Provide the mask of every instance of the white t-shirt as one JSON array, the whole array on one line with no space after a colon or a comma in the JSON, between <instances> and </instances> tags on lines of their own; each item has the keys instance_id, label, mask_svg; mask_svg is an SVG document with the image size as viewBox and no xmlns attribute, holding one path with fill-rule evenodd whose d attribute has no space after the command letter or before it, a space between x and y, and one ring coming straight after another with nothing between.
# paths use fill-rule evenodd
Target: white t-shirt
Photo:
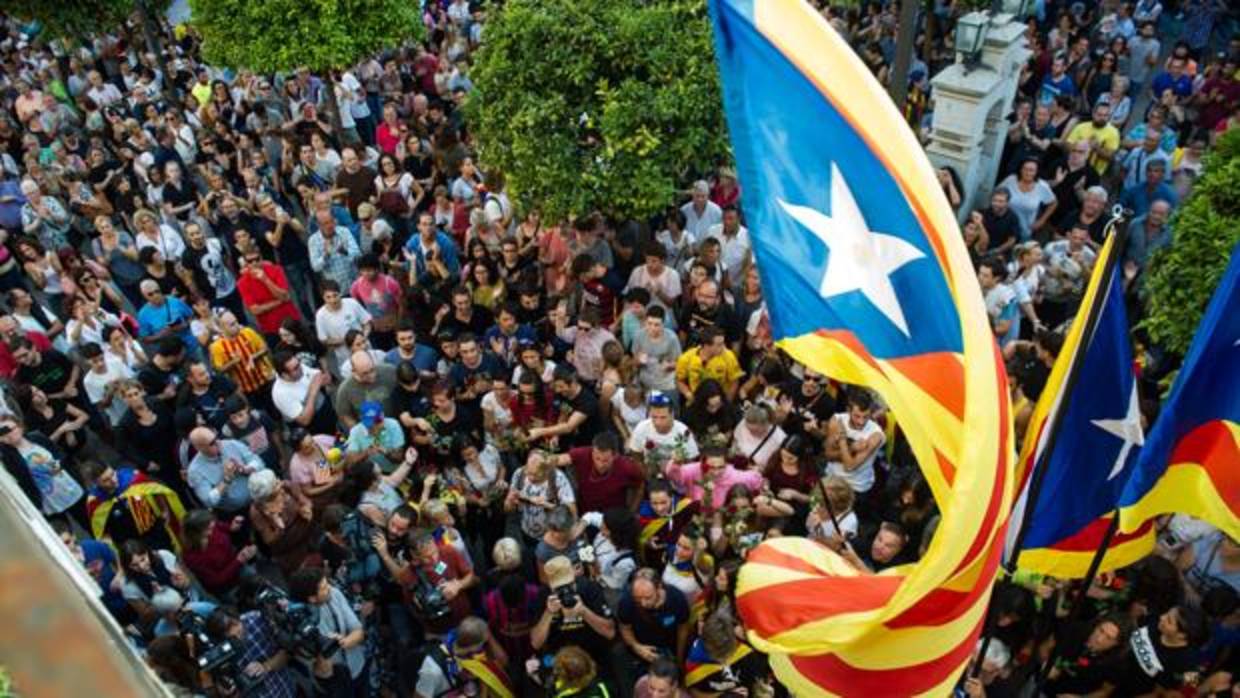
<instances>
[{"instance_id":1,"label":"white t-shirt","mask_svg":"<svg viewBox=\"0 0 1240 698\"><path fill-rule=\"evenodd\" d=\"M636 407L631 407L625 400L625 388L621 387L614 392L611 398L611 404L616 413L618 413L630 432L637 427L637 425L647 418L648 409L644 400L639 402Z\"/></svg>"},{"instance_id":2,"label":"white t-shirt","mask_svg":"<svg viewBox=\"0 0 1240 698\"><path fill-rule=\"evenodd\" d=\"M348 331L352 329L361 331L365 324L372 321L372 316L359 302L350 297L342 297L340 310L333 311L325 305L319 308L316 313L316 328L318 339L323 342L330 340L343 341ZM337 361L342 365L348 361L351 353L347 346L340 345L334 351Z\"/></svg>"},{"instance_id":3,"label":"white t-shirt","mask_svg":"<svg viewBox=\"0 0 1240 698\"><path fill-rule=\"evenodd\" d=\"M174 229L162 223L159 227L160 237L154 240L144 235L135 235L135 245L139 252L148 247L153 247L160 251L165 261L171 264L178 262L181 258L186 248L184 241Z\"/></svg>"},{"instance_id":4,"label":"white t-shirt","mask_svg":"<svg viewBox=\"0 0 1240 698\"><path fill-rule=\"evenodd\" d=\"M828 517L818 523L815 529L809 530L810 534L833 538L840 538L842 532L844 540L852 540L857 536L859 524L858 518L855 512L851 510L842 516L836 515L840 528L836 527L832 520Z\"/></svg>"},{"instance_id":5,"label":"white t-shirt","mask_svg":"<svg viewBox=\"0 0 1240 698\"><path fill-rule=\"evenodd\" d=\"M733 437L732 454L748 458L753 454L752 459L758 469L764 469L771 460L778 452L786 438L786 433L778 426L772 427L774 433L755 437L743 420L734 428Z\"/></svg>"},{"instance_id":6,"label":"white t-shirt","mask_svg":"<svg viewBox=\"0 0 1240 698\"><path fill-rule=\"evenodd\" d=\"M721 244L721 259L726 267L730 269L741 269L751 250L751 244L747 228L740 226L735 236L728 237L724 234L722 223L710 227L706 238L716 238Z\"/></svg>"},{"instance_id":7,"label":"white t-shirt","mask_svg":"<svg viewBox=\"0 0 1240 698\"><path fill-rule=\"evenodd\" d=\"M1056 201L1053 191L1047 182L1041 179L1036 180L1034 187L1028 192L1023 191L1018 187L1015 175L1011 175L1002 182L1000 186L1006 187L1010 194L1009 207L1017 217L1021 227L1021 240L1028 240L1032 234L1032 225L1036 220L1041 207Z\"/></svg>"},{"instance_id":8,"label":"white t-shirt","mask_svg":"<svg viewBox=\"0 0 1240 698\"><path fill-rule=\"evenodd\" d=\"M90 403L97 405L109 417L111 425L117 425L126 412L127 408L123 400L118 396L113 396L110 405L101 404L108 386L120 380L131 379L136 375L127 365L115 356L105 353L104 357L105 365L105 372L101 374L96 373L92 370L88 370L84 373L83 382Z\"/></svg>"},{"instance_id":9,"label":"white t-shirt","mask_svg":"<svg viewBox=\"0 0 1240 698\"><path fill-rule=\"evenodd\" d=\"M646 445L652 442L657 450L661 451L670 458L677 443L681 443L684 451L684 462L690 462L698 458L699 452L695 439L690 429L683 423L675 420L671 429L665 434L660 434L656 429L651 418L645 418L633 428L628 444L628 450L635 452L642 453L646 451Z\"/></svg>"},{"instance_id":10,"label":"white t-shirt","mask_svg":"<svg viewBox=\"0 0 1240 698\"><path fill-rule=\"evenodd\" d=\"M490 414L501 432L508 428L512 423L513 419L513 415L507 404L502 403L496 396L494 392L488 392L482 398L480 402L481 409L486 413ZM489 430L486 434L486 440L488 444L495 444L494 437Z\"/></svg>"},{"instance_id":11,"label":"white t-shirt","mask_svg":"<svg viewBox=\"0 0 1240 698\"><path fill-rule=\"evenodd\" d=\"M849 413L838 413L831 418L839 423L850 443L868 440L874 433L880 436L879 445L866 461L851 471L845 469L843 465L834 461L829 462L827 468L828 474L837 475L844 479L856 493L866 493L874 486L875 476L873 465L878 453L885 441L885 435L881 427L872 420L868 420L861 429L855 429L850 425Z\"/></svg>"},{"instance_id":12,"label":"white t-shirt","mask_svg":"<svg viewBox=\"0 0 1240 698\"><path fill-rule=\"evenodd\" d=\"M278 375L273 384L272 391L273 403L287 421L293 421L299 416L304 408L312 379L321 372L318 369L303 367L301 380L291 383ZM321 392L318 398L325 399Z\"/></svg>"},{"instance_id":13,"label":"white t-shirt","mask_svg":"<svg viewBox=\"0 0 1240 698\"><path fill-rule=\"evenodd\" d=\"M656 294L660 293L674 301L681 296L682 288L679 274L671 267L665 266L662 273L657 277L652 276L644 263L635 267L631 273L625 291L635 288L644 288L652 294L651 303L671 310Z\"/></svg>"}]
</instances>

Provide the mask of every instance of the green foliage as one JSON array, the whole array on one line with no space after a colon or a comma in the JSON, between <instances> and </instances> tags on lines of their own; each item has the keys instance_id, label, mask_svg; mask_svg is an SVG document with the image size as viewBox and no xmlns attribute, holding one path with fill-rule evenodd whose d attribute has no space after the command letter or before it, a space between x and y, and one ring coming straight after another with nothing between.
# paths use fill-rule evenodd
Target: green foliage
<instances>
[{"instance_id":1,"label":"green foliage","mask_svg":"<svg viewBox=\"0 0 1240 698\"><path fill-rule=\"evenodd\" d=\"M192 23L202 36L204 57L210 63L263 72L281 72L304 66L316 71L347 67L369 54L422 37L423 29L417 3L409 0L212 0L190 0Z\"/></svg>"},{"instance_id":2,"label":"green foliage","mask_svg":"<svg viewBox=\"0 0 1240 698\"><path fill-rule=\"evenodd\" d=\"M716 165L728 152L710 27L703 0L510 0L492 14L471 77L476 89L466 105L483 164L504 171L509 191L525 204L540 206L549 218L588 213L596 209L618 216L646 216L673 202L683 178Z\"/></svg>"},{"instance_id":3,"label":"green foliage","mask_svg":"<svg viewBox=\"0 0 1240 698\"><path fill-rule=\"evenodd\" d=\"M0 12L28 20L37 20L43 27L43 31L48 35L59 38L76 38L99 31L110 31L122 24L136 8L135 0L1 0ZM158 12L167 8L168 0L161 0L148 3L152 10Z\"/></svg>"},{"instance_id":4,"label":"green foliage","mask_svg":"<svg viewBox=\"0 0 1240 698\"><path fill-rule=\"evenodd\" d=\"M1212 294L1219 284L1233 248L1240 243L1240 131L1233 129L1224 135L1206 160L1204 174L1196 183L1193 192L1173 218L1174 243L1151 256L1145 282L1147 315L1143 323L1155 342L1180 355L1185 354Z\"/></svg>"}]
</instances>

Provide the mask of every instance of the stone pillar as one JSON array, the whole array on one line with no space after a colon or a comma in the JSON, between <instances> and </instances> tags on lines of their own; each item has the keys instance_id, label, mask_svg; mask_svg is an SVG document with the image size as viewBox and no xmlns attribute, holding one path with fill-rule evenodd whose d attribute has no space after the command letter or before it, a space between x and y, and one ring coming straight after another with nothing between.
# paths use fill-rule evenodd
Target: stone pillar
<instances>
[{"instance_id":1,"label":"stone pillar","mask_svg":"<svg viewBox=\"0 0 1240 698\"><path fill-rule=\"evenodd\" d=\"M951 167L961 179L961 205L959 212L961 222L972 209L985 205L991 187L997 174L1007 128L1006 117L1010 113L1019 83L1020 68L1029 56L1024 37L1026 26L1009 15L1002 13L992 16L978 65L967 65L959 59L932 78L932 95L934 103L930 140L925 150L935 167Z\"/></svg>"}]
</instances>

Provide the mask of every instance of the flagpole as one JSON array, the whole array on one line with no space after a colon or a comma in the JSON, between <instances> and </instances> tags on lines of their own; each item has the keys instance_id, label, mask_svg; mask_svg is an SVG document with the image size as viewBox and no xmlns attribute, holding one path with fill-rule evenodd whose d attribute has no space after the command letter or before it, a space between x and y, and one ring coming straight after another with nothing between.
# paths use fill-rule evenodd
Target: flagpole
<instances>
[{"instance_id":1,"label":"flagpole","mask_svg":"<svg viewBox=\"0 0 1240 698\"><path fill-rule=\"evenodd\" d=\"M1075 624L1083 611L1088 591L1097 575L1111 542L1118 531L1120 519L1120 512L1118 508L1113 510L1111 520L1098 548L1095 552L1076 598L1070 611L1067 622L1068 627ZM1061 647L1059 643L1055 643L1052 647L1045 664L1041 665L1035 677L1035 687L1040 688L1048 677L1060 652Z\"/></svg>"},{"instance_id":2,"label":"flagpole","mask_svg":"<svg viewBox=\"0 0 1240 698\"><path fill-rule=\"evenodd\" d=\"M1069 366L1063 388L1061 401L1071 396L1079 376L1084 355L1091 343L1101 315L1101 308L1108 298L1111 290L1111 283L1127 240L1127 226L1118 229L1117 225L1125 216L1125 210L1116 204L1105 229L1107 235L1116 235L1110 257L1104 261L1101 280L1091 306L1085 310L1088 323L1082 333L1076 360ZM1041 450L1032 470L1030 483L1019 528L1014 539L1010 556L1003 564L1004 573L999 580L999 584L1011 584L1023 545L1033 519L1046 475L1045 460L1054 452L1061 424L1067 409L1065 404L1062 409L1055 410L1047 427L1048 435L1045 448ZM989 613L977 659L970 671L970 677L976 677L980 672L985 655L994 634L993 621Z\"/></svg>"}]
</instances>

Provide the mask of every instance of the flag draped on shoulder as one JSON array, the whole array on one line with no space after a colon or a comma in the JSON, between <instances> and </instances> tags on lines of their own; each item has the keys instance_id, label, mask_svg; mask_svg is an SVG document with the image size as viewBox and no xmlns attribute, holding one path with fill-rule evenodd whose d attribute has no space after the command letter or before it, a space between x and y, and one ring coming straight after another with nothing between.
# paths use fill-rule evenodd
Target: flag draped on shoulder
<instances>
[{"instance_id":1,"label":"flag draped on shoulder","mask_svg":"<svg viewBox=\"0 0 1240 698\"><path fill-rule=\"evenodd\" d=\"M1240 540L1240 244L1232 249L1230 262L1199 326L1187 356L1155 424L1147 438L1139 460L1120 497L1121 534L1139 530L1157 515L1170 512L1187 513L1217 526L1234 539Z\"/></svg>"},{"instance_id":2,"label":"flag draped on shoulder","mask_svg":"<svg viewBox=\"0 0 1240 698\"><path fill-rule=\"evenodd\" d=\"M1019 542L1018 568L1064 578L1085 577L1096 551L1103 543L1124 486L1145 442L1122 283L1117 261L1123 250L1112 233L1103 244L1077 313L1030 420L1018 465L1018 482L1022 483L1008 534L1009 546ZM1152 525L1112 537L1099 570L1105 571L1129 565L1149 553L1155 541ZM1043 471L1033 513L1024 514L1036 467ZM1022 534L1018 522L1028 519Z\"/></svg>"},{"instance_id":3,"label":"flag draped on shoulder","mask_svg":"<svg viewBox=\"0 0 1240 698\"><path fill-rule=\"evenodd\" d=\"M803 538L776 538L753 549L741 570L737 605L756 648L769 654L778 677L798 695L943 695L951 691L977 642L1000 556L1013 488L1011 419L1006 378L975 275L954 217L926 155L888 97L850 48L809 4L799 0L710 0L728 125L744 191L743 200L774 333L782 348L811 368L876 391L897 417L943 514L930 548L918 563L867 576L824 547Z\"/></svg>"}]
</instances>

